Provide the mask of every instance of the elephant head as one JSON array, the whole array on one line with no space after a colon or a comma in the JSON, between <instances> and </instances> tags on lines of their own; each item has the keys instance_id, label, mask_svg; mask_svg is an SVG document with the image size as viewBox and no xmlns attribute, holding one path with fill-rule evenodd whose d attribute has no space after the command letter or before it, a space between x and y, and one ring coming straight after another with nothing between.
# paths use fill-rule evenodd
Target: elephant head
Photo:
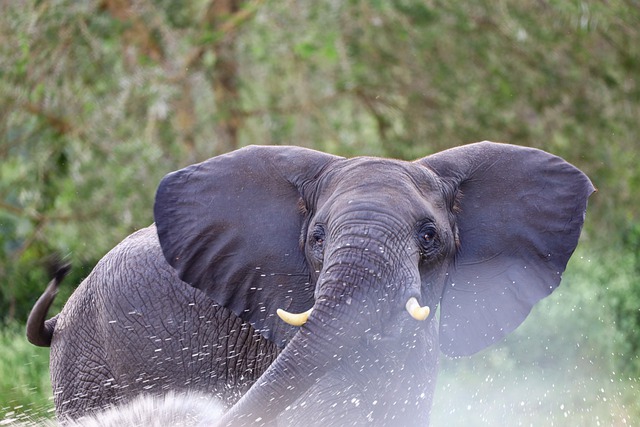
<instances>
[{"instance_id":1,"label":"elephant head","mask_svg":"<svg viewBox=\"0 0 640 427\"><path fill-rule=\"evenodd\" d=\"M185 282L201 289L283 348L281 354L246 395L226 414L223 425L266 425L277 417L301 414L305 424L346 425L365 423L408 425L428 423L439 348L450 356L470 355L503 338L523 321L535 303L557 288L566 265L575 248L583 224L587 200L594 189L587 176L562 159L536 149L486 142L450 149L412 162L366 157L347 159L299 147L250 146L167 175L159 185L154 211L160 241L165 257ZM434 317L439 304L440 322Z\"/></svg>"}]
</instances>

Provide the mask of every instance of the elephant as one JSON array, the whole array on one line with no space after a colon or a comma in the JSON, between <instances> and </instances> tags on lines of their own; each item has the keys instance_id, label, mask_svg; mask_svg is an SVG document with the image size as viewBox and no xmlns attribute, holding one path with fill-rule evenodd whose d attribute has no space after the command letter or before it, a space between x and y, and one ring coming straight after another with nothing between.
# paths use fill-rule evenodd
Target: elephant
<instances>
[{"instance_id":1,"label":"elephant","mask_svg":"<svg viewBox=\"0 0 640 427\"><path fill-rule=\"evenodd\" d=\"M47 302L34 309L32 342L51 343L51 368L58 413L75 398L88 400L68 390L89 384L100 403L119 399L123 393L144 391L146 381L160 390L203 385L228 405L220 426L287 425L428 425L440 353L455 357L471 355L504 338L524 321L535 304L556 289L581 233L589 197L596 189L584 173L559 157L534 148L485 141L456 147L413 161L368 157L345 158L301 147L287 146L249 146L167 174L157 188L152 226L129 237L102 260L74 294L58 317L45 322ZM181 346L199 349L217 347L220 357L207 359L208 368L188 364ZM230 361L251 367L247 375ZM208 323L212 316L227 319L223 321ZM132 363L133 353L142 357Z\"/></svg>"},{"instance_id":2,"label":"elephant","mask_svg":"<svg viewBox=\"0 0 640 427\"><path fill-rule=\"evenodd\" d=\"M66 424L65 427L111 427L134 426L157 427L204 427L214 425L219 420L222 410L221 405L208 394L189 392L176 393L171 391L163 395L157 396L141 395L129 402L114 406L105 410Z\"/></svg>"},{"instance_id":3,"label":"elephant","mask_svg":"<svg viewBox=\"0 0 640 427\"><path fill-rule=\"evenodd\" d=\"M27 337L32 344L50 347L50 373L57 417L62 421L80 418L132 399L140 394L164 395L168 390L207 393L227 407L245 393L279 353L278 347L261 336L246 322L212 300L203 292L180 281L175 271L165 261L158 241L155 224L134 233L125 239L100 260L93 270L73 293L59 314L45 322L46 314L69 267L62 266L32 309L27 322Z\"/></svg>"},{"instance_id":4,"label":"elephant","mask_svg":"<svg viewBox=\"0 0 640 427\"><path fill-rule=\"evenodd\" d=\"M130 401L117 404L75 420L67 420L63 423L48 419L29 419L0 424L12 427L67 427L113 427L134 426L157 427L202 427L216 425L222 413L222 405L209 395L195 392L176 392L170 391L163 395L140 395Z\"/></svg>"}]
</instances>

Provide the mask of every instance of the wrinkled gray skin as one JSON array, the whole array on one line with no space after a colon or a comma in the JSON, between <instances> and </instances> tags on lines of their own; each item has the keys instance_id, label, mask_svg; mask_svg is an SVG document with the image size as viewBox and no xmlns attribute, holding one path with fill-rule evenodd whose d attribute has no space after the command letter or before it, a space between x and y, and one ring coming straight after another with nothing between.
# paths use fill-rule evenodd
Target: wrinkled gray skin
<instances>
[{"instance_id":1,"label":"wrinkled gray skin","mask_svg":"<svg viewBox=\"0 0 640 427\"><path fill-rule=\"evenodd\" d=\"M250 425L427 425L434 390L439 350L454 356L473 354L505 336L522 322L534 304L558 286L561 274L577 243L589 195L595 190L587 177L564 160L539 150L485 142L452 149L412 162L364 157L347 159L297 147L248 147L169 174L159 186L154 211L159 241L164 257L182 279L227 309L226 318L240 317L283 350L249 391L225 415L219 425L237 426ZM124 248L96 269L93 292L82 289L67 304L54 329L52 348L52 376L56 390L76 389L81 384L76 373L89 371L91 387L102 390L110 377L141 389L137 377L174 383L170 387L201 376L181 344L167 351L184 333L174 314L186 315L191 324L204 315L188 348L201 350L206 345L220 348L224 359L223 323L208 326L202 321L211 317L202 309L204 295L184 290L158 253L150 229L124 242ZM149 319L166 327L166 333L155 339L160 328L130 331L127 326L148 324L135 320L140 306L153 305ZM274 314L279 307L295 313L315 309L301 327L286 325ZM427 320L416 320L404 307L410 297L432 310ZM113 283L125 283L122 299L98 289L113 288ZM260 369L269 364L277 351L266 348ZM254 340L242 340L236 351L256 345ZM158 292L158 282L171 283L170 291ZM130 294L149 292L132 305ZM137 363L128 363L132 353L141 354ZM142 267L138 274L126 267L133 264ZM68 323L66 316L77 318L78 325ZM73 390L55 404L73 397ZM207 369L218 371L215 360ZM440 322L434 317L439 304ZM196 299L195 310L187 303ZM148 280L150 270L157 278Z\"/></svg>"},{"instance_id":2,"label":"wrinkled gray skin","mask_svg":"<svg viewBox=\"0 0 640 427\"><path fill-rule=\"evenodd\" d=\"M59 315L47 321L45 329L38 334L36 315L46 313L56 289L50 286L43 297L47 297L46 307L33 310L28 323L28 335L31 341L40 345L51 345L50 367L56 412L59 418L77 418L121 401L126 401L143 392L147 394L163 394L170 390L191 390L205 392L228 405L232 404L250 387L277 355L277 347L256 333L252 327L198 290L183 283L162 256L154 225L131 235L107 254L74 292ZM59 284L61 276L51 284Z\"/></svg>"}]
</instances>

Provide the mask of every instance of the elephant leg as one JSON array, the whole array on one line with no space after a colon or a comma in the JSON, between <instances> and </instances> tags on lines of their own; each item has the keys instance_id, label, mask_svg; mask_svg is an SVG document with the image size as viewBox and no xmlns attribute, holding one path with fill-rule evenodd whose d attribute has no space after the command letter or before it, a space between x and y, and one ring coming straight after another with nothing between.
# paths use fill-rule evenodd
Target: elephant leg
<instances>
[{"instance_id":1,"label":"elephant leg","mask_svg":"<svg viewBox=\"0 0 640 427\"><path fill-rule=\"evenodd\" d=\"M68 334L69 330L59 329L56 334L52 348L50 365L51 381L53 387L54 401L57 415L61 418L77 418L117 402L117 385L114 380L114 376L100 353L86 351L81 347L85 345Z\"/></svg>"}]
</instances>

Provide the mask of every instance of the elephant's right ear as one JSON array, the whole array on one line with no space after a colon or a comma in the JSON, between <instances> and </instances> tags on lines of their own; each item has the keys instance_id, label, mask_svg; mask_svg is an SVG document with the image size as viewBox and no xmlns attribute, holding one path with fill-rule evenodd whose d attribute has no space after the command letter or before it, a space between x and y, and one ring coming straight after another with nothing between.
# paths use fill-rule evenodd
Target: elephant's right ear
<instances>
[{"instance_id":1,"label":"elephant's right ear","mask_svg":"<svg viewBox=\"0 0 640 427\"><path fill-rule=\"evenodd\" d=\"M249 146L169 174L161 182L156 195L154 214L161 246L168 263L175 268L183 281L202 290L218 303L232 310L236 315L249 322L266 337L283 347L297 329L279 320L275 314L278 307L293 312L303 312L312 306L314 289L300 242L305 213L301 203L302 192L312 184L327 166L341 158L301 147L270 146Z\"/></svg>"},{"instance_id":2,"label":"elephant's right ear","mask_svg":"<svg viewBox=\"0 0 640 427\"><path fill-rule=\"evenodd\" d=\"M454 148L423 158L420 162L438 174L444 185L456 191L456 202L453 212L458 230L460 243L454 261L448 270L447 281L441 300L440 323L440 347L446 354L453 356L470 355L503 338L524 321L534 304L551 293L559 285L562 274L578 242L585 216L588 198L596 190L588 177L577 168L558 157L537 149L489 142L482 142Z\"/></svg>"}]
</instances>

